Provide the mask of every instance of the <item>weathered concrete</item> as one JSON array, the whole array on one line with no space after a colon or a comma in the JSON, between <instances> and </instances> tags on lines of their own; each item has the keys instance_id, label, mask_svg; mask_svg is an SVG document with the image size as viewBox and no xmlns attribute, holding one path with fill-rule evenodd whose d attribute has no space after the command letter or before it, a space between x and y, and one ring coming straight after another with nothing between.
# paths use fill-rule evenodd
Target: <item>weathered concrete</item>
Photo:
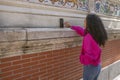
<instances>
[{"instance_id":1,"label":"weathered concrete","mask_svg":"<svg viewBox=\"0 0 120 80\"><path fill-rule=\"evenodd\" d=\"M114 80L120 80L120 73L118 76L113 79Z\"/></svg>"},{"instance_id":2,"label":"weathered concrete","mask_svg":"<svg viewBox=\"0 0 120 80\"><path fill-rule=\"evenodd\" d=\"M120 60L115 62L114 63L107 66L102 69L102 72L101 72L98 80L113 80L119 73L120 75Z\"/></svg>"},{"instance_id":3,"label":"weathered concrete","mask_svg":"<svg viewBox=\"0 0 120 80\"><path fill-rule=\"evenodd\" d=\"M61 49L66 48L74 47L76 46L80 46L81 44L81 38L79 37L78 36L75 32L69 29L41 29L37 28L33 29L26 28L22 29L14 28L16 29L9 29L5 28L7 29L2 28L1 32L0 30L0 35L2 36L0 40L0 57L5 57L17 55L24 54L35 53L48 51Z\"/></svg>"},{"instance_id":4,"label":"weathered concrete","mask_svg":"<svg viewBox=\"0 0 120 80\"><path fill-rule=\"evenodd\" d=\"M10 42L12 41L7 41L5 42L0 42L0 57L5 57L17 55L24 54L23 50L24 52L24 48L22 47L24 47L26 42L24 41L18 41Z\"/></svg>"},{"instance_id":5,"label":"weathered concrete","mask_svg":"<svg viewBox=\"0 0 120 80\"><path fill-rule=\"evenodd\" d=\"M66 37L71 37L76 35L77 37L78 35L70 29L68 28L61 29L57 29L53 28L55 29L43 28L44 29L38 28L31 28L29 29L28 27L27 32L28 36L28 40L41 39L55 38Z\"/></svg>"},{"instance_id":6,"label":"weathered concrete","mask_svg":"<svg viewBox=\"0 0 120 80\"><path fill-rule=\"evenodd\" d=\"M26 38L26 30L25 29L13 28L0 28L0 42L5 41L19 41L27 39Z\"/></svg>"}]
</instances>

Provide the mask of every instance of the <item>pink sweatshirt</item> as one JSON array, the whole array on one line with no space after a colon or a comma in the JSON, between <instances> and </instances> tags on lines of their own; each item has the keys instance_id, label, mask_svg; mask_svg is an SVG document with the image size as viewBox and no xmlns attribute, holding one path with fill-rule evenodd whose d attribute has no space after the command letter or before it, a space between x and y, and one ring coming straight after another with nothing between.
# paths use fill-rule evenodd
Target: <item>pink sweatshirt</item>
<instances>
[{"instance_id":1,"label":"pink sweatshirt","mask_svg":"<svg viewBox=\"0 0 120 80\"><path fill-rule=\"evenodd\" d=\"M78 26L71 26L71 29L75 30L79 35L83 36L82 49L80 56L80 62L85 65L87 65L91 64L95 66L98 66L96 65L100 64L101 60L100 61L101 52L101 48L99 46L93 38L90 33L88 33L85 35L84 36L84 31L85 31L82 27Z\"/></svg>"}]
</instances>

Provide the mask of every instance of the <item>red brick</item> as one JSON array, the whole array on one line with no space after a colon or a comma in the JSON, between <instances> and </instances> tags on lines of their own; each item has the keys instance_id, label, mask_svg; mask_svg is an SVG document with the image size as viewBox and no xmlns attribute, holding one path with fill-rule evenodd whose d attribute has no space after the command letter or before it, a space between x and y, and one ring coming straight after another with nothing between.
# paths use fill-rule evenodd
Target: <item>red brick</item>
<instances>
[{"instance_id":1,"label":"red brick","mask_svg":"<svg viewBox=\"0 0 120 80\"><path fill-rule=\"evenodd\" d=\"M39 54L35 53L33 54L28 54L22 55L22 59L27 58L39 56L37 55Z\"/></svg>"},{"instance_id":2,"label":"red brick","mask_svg":"<svg viewBox=\"0 0 120 80\"><path fill-rule=\"evenodd\" d=\"M6 77L7 76L11 76L12 75L12 71L8 72L1 72L0 74L0 78Z\"/></svg>"},{"instance_id":3,"label":"red brick","mask_svg":"<svg viewBox=\"0 0 120 80\"><path fill-rule=\"evenodd\" d=\"M7 77L1 79L3 80L13 80L13 77L11 76Z\"/></svg>"},{"instance_id":4,"label":"red brick","mask_svg":"<svg viewBox=\"0 0 120 80\"><path fill-rule=\"evenodd\" d=\"M28 67L19 69L13 71L14 74L21 73L25 71L27 71L31 70L31 67Z\"/></svg>"},{"instance_id":5,"label":"red brick","mask_svg":"<svg viewBox=\"0 0 120 80\"><path fill-rule=\"evenodd\" d=\"M32 76L32 78L37 77L39 77L41 75L40 72L36 72L30 76Z\"/></svg>"},{"instance_id":6,"label":"red brick","mask_svg":"<svg viewBox=\"0 0 120 80\"><path fill-rule=\"evenodd\" d=\"M20 60L22 58L19 56L13 56L13 57L1 58L0 61L2 63L12 61L16 60Z\"/></svg>"},{"instance_id":7,"label":"red brick","mask_svg":"<svg viewBox=\"0 0 120 80\"><path fill-rule=\"evenodd\" d=\"M31 58L31 61L36 61L40 60L40 59L39 55L38 57L35 57Z\"/></svg>"},{"instance_id":8,"label":"red brick","mask_svg":"<svg viewBox=\"0 0 120 80\"><path fill-rule=\"evenodd\" d=\"M6 62L8 63L1 63L0 65L0 69L10 66L11 66L11 62Z\"/></svg>"},{"instance_id":9,"label":"red brick","mask_svg":"<svg viewBox=\"0 0 120 80\"><path fill-rule=\"evenodd\" d=\"M31 75L37 72L39 72L39 70L37 69L31 69L31 70L23 72L23 75Z\"/></svg>"},{"instance_id":10,"label":"red brick","mask_svg":"<svg viewBox=\"0 0 120 80\"><path fill-rule=\"evenodd\" d=\"M17 75L13 75L3 78L1 79L3 80L15 80L17 78L21 77L21 74L15 74Z\"/></svg>"},{"instance_id":11,"label":"red brick","mask_svg":"<svg viewBox=\"0 0 120 80\"><path fill-rule=\"evenodd\" d=\"M25 67L29 67L35 65L39 64L38 63L38 61L34 61L34 62L25 63L21 66Z\"/></svg>"},{"instance_id":12,"label":"red brick","mask_svg":"<svg viewBox=\"0 0 120 80\"><path fill-rule=\"evenodd\" d=\"M22 77L22 74L16 74L12 76L14 80L15 79Z\"/></svg>"},{"instance_id":13,"label":"red brick","mask_svg":"<svg viewBox=\"0 0 120 80\"><path fill-rule=\"evenodd\" d=\"M45 59L47 57L44 55L39 55L39 60Z\"/></svg>"},{"instance_id":14,"label":"red brick","mask_svg":"<svg viewBox=\"0 0 120 80\"><path fill-rule=\"evenodd\" d=\"M29 75L25 76L20 77L22 78L15 79L18 80L30 80L31 76Z\"/></svg>"},{"instance_id":15,"label":"red brick","mask_svg":"<svg viewBox=\"0 0 120 80\"><path fill-rule=\"evenodd\" d=\"M45 51L47 52L43 52L39 53L39 56L44 55L46 56L47 55L52 53L52 51Z\"/></svg>"},{"instance_id":16,"label":"red brick","mask_svg":"<svg viewBox=\"0 0 120 80\"><path fill-rule=\"evenodd\" d=\"M23 59L21 60L15 61L14 60L13 65L21 64L25 63L30 62L30 59Z\"/></svg>"},{"instance_id":17,"label":"red brick","mask_svg":"<svg viewBox=\"0 0 120 80\"><path fill-rule=\"evenodd\" d=\"M40 69L40 64L35 65L31 66L32 69Z\"/></svg>"},{"instance_id":18,"label":"red brick","mask_svg":"<svg viewBox=\"0 0 120 80\"><path fill-rule=\"evenodd\" d=\"M2 72L12 71L13 70L18 69L22 67L21 65L14 65L16 66L11 66L1 69Z\"/></svg>"},{"instance_id":19,"label":"red brick","mask_svg":"<svg viewBox=\"0 0 120 80\"><path fill-rule=\"evenodd\" d=\"M39 77L34 77L29 80L39 80Z\"/></svg>"}]
</instances>

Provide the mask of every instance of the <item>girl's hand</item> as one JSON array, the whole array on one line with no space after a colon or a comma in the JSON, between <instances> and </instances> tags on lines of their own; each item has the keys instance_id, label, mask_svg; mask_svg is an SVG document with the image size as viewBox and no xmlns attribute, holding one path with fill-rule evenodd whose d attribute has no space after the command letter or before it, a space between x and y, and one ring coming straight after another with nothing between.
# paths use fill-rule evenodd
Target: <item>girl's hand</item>
<instances>
[{"instance_id":1,"label":"girl's hand","mask_svg":"<svg viewBox=\"0 0 120 80\"><path fill-rule=\"evenodd\" d=\"M72 25L68 22L66 22L64 23L65 27L70 28L71 26Z\"/></svg>"}]
</instances>

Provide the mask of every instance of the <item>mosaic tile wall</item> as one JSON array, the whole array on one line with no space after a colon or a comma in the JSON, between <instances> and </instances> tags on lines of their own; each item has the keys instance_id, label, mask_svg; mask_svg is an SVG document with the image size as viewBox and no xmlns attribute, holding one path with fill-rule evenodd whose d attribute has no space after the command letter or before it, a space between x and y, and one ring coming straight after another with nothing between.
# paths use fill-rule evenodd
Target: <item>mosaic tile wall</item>
<instances>
[{"instance_id":1,"label":"mosaic tile wall","mask_svg":"<svg viewBox=\"0 0 120 80\"><path fill-rule=\"evenodd\" d=\"M74 9L86 11L89 9L88 4L89 4L89 0L21 0L23 1L27 1L41 4L46 5L58 7L65 8Z\"/></svg>"},{"instance_id":2,"label":"mosaic tile wall","mask_svg":"<svg viewBox=\"0 0 120 80\"><path fill-rule=\"evenodd\" d=\"M116 16L120 16L120 0L95 0L95 12L104 14Z\"/></svg>"}]
</instances>

